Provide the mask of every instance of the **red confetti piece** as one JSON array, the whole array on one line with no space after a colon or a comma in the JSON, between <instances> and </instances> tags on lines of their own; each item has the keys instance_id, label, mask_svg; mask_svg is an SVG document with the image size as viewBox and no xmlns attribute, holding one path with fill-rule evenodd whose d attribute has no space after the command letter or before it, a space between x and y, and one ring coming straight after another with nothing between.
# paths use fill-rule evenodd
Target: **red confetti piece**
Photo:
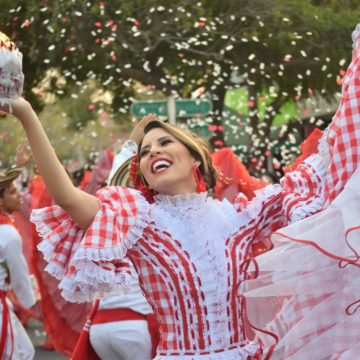
<instances>
[{"instance_id":1,"label":"red confetti piece","mask_svg":"<svg viewBox=\"0 0 360 360\"><path fill-rule=\"evenodd\" d=\"M25 20L21 26L21 28L26 27L27 27L32 23L28 20Z\"/></svg>"},{"instance_id":2,"label":"red confetti piece","mask_svg":"<svg viewBox=\"0 0 360 360\"><path fill-rule=\"evenodd\" d=\"M346 72L345 70L341 69L339 72L340 76L343 76L341 77L345 76Z\"/></svg>"},{"instance_id":3,"label":"red confetti piece","mask_svg":"<svg viewBox=\"0 0 360 360\"><path fill-rule=\"evenodd\" d=\"M224 131L224 127L220 125L209 125L208 128L208 130L214 132L218 131L220 132Z\"/></svg>"}]
</instances>

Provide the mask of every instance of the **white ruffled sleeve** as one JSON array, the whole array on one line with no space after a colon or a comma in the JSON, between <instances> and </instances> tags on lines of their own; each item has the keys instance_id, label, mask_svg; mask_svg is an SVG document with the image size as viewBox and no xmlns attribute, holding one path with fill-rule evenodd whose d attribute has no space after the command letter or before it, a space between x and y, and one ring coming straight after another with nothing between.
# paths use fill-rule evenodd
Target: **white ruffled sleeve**
<instances>
[{"instance_id":1,"label":"white ruffled sleeve","mask_svg":"<svg viewBox=\"0 0 360 360\"><path fill-rule=\"evenodd\" d=\"M125 289L129 286L130 276L129 261L126 257L127 250L133 246L142 235L143 231L150 222L149 212L150 206L138 191L122 187L107 187L98 191L97 196L100 203L100 208L89 228L85 232L57 205L33 211L31 219L35 224L39 233L43 240L38 247L48 262L46 270L60 281L60 288L65 299L74 302L92 301L108 292L118 292Z\"/></svg>"}]
</instances>

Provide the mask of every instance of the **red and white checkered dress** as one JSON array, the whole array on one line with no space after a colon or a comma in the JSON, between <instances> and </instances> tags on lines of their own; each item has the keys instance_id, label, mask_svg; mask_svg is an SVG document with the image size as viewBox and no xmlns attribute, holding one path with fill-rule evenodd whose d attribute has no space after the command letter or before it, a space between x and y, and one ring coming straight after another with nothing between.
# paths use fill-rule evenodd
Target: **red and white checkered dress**
<instances>
[{"instance_id":1,"label":"red and white checkered dress","mask_svg":"<svg viewBox=\"0 0 360 360\"><path fill-rule=\"evenodd\" d=\"M357 166L359 149L355 142L359 125L359 97L351 95L341 104L346 117L336 116L331 129L341 128L334 137L331 131L322 143L322 151L309 157L292 172L286 174L280 185L269 186L259 191L250 203L240 194L234 204L209 198L206 193L171 196L158 195L151 205L135 190L119 187L110 187L100 190L97 195L102 206L87 231L82 230L57 206L35 211L33 220L44 239L40 247L49 263L48 271L59 278L64 297L71 301L90 301L105 293L127 287L129 279L128 261L132 260L138 272L140 284L158 319L161 336L155 360L237 360L255 357L259 347L258 337L253 343L246 340L243 320L244 310L244 299L239 287L246 291L247 308L250 321L276 335L281 334L281 342L274 354L276 359L336 359L345 354L344 344L348 344L352 356L359 344L359 316L346 315L343 305L349 305L353 296L353 284L359 285L360 276L353 277L358 269L358 253L359 196L352 176ZM260 268L256 280L248 280L258 271L251 269L251 243L269 237L270 233L292 223L289 227L276 234L276 248L259 257ZM350 72L357 83L359 77L357 52ZM328 329L333 338L318 342L321 346L312 346ZM312 246L303 246L313 227L317 229L315 238L310 237ZM266 337L258 330L258 335L267 351L270 345ZM299 224L296 232L301 235L300 241L287 230ZM349 178L349 186L331 203L331 199L340 193ZM315 247L323 233L326 239ZM278 243L286 243L286 252L281 248ZM323 211L326 201L332 205ZM342 212L343 207L351 211L346 213ZM350 141L350 154L346 144ZM343 331L348 325L350 332Z\"/></svg>"},{"instance_id":2,"label":"red and white checkered dress","mask_svg":"<svg viewBox=\"0 0 360 360\"><path fill-rule=\"evenodd\" d=\"M161 338L157 351L157 360L164 359L246 359L257 352L259 345L245 340L242 318L242 300L238 295L238 287L243 279L243 268L249 255L252 241L269 236L273 230L294 219L300 218L319 210L323 203L322 189L325 165L322 156L314 155L283 179L282 185L271 186L259 191L254 201L248 202L240 194L234 204L209 198L206 193L172 196L157 195L155 203L149 204L138 191L122 187L108 187L97 192L101 207L88 231L81 230L58 205L34 211L32 218L44 240L40 246L49 264L47 270L61 280L60 287L65 298L71 301L90 301L108 292L127 287L129 279L129 258L138 270L140 284L159 321Z\"/></svg>"}]
</instances>

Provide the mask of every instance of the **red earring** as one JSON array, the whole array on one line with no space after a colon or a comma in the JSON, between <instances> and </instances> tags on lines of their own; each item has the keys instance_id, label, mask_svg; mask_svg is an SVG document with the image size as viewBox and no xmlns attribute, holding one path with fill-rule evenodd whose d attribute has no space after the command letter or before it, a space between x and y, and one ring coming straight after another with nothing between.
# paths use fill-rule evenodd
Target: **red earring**
<instances>
[{"instance_id":1,"label":"red earring","mask_svg":"<svg viewBox=\"0 0 360 360\"><path fill-rule=\"evenodd\" d=\"M130 169L130 176L132 184L135 189L140 191L146 200L150 203L154 203L154 196L156 195L155 191L151 190L142 177L139 168L139 160L137 156L136 156L132 159Z\"/></svg>"},{"instance_id":2,"label":"red earring","mask_svg":"<svg viewBox=\"0 0 360 360\"><path fill-rule=\"evenodd\" d=\"M196 191L200 193L200 192L204 192L207 190L206 186L206 182L205 182L202 174L199 168L199 166L196 166L194 163L193 170L194 176L196 184Z\"/></svg>"}]
</instances>

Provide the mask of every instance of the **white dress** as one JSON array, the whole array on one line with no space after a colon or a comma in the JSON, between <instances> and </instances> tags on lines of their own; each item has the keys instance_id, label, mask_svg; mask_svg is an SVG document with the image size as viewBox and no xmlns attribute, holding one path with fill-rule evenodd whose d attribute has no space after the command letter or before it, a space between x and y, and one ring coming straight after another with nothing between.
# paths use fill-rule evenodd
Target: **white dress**
<instances>
[{"instance_id":1,"label":"white dress","mask_svg":"<svg viewBox=\"0 0 360 360\"><path fill-rule=\"evenodd\" d=\"M3 266L0 267L0 289L4 291L13 290L17 298L25 308L29 308L35 304L35 297L32 290L28 269L25 259L22 253L21 237L15 228L12 225L4 224L0 226L0 262ZM33 359L35 351L31 341L21 323L12 310L12 304L8 301L9 308L14 339L14 347L12 346L10 326L8 329L8 333L5 350L5 354L2 355L1 359L4 360L10 359L11 352L13 352L12 359L29 360ZM0 329L2 321L2 306L0 303ZM10 284L7 283L8 274L10 277Z\"/></svg>"}]
</instances>

